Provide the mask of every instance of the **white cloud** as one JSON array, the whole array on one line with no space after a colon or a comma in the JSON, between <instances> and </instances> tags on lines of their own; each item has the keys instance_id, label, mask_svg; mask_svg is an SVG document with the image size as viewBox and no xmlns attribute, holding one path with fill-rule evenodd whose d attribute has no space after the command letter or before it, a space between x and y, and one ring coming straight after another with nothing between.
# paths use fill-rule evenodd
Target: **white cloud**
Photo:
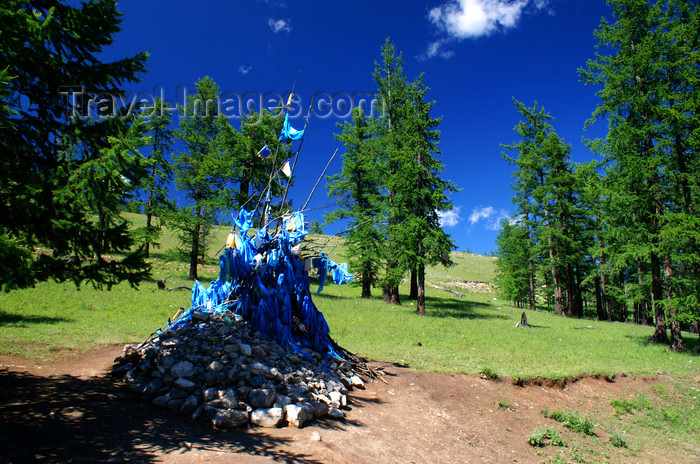
<instances>
[{"instance_id":1,"label":"white cloud","mask_svg":"<svg viewBox=\"0 0 700 464\"><path fill-rule=\"evenodd\" d=\"M448 37L459 39L473 38L488 35L496 31L515 27L524 11L530 6L534 10L539 11L547 7L549 0L448 0L448 2L429 11L428 19L441 30L447 33ZM430 55L430 49L435 43L429 45L427 54Z\"/></svg>"},{"instance_id":2,"label":"white cloud","mask_svg":"<svg viewBox=\"0 0 700 464\"><path fill-rule=\"evenodd\" d=\"M460 213L462 207L454 207L453 209L445 212L437 211L437 214L440 220L441 227L453 227L457 225L461 220Z\"/></svg>"},{"instance_id":3,"label":"white cloud","mask_svg":"<svg viewBox=\"0 0 700 464\"><path fill-rule=\"evenodd\" d=\"M268 24L271 29L273 33L284 32L290 32L291 28L289 20L268 18Z\"/></svg>"},{"instance_id":4,"label":"white cloud","mask_svg":"<svg viewBox=\"0 0 700 464\"><path fill-rule=\"evenodd\" d=\"M423 58L432 58L438 56L442 58L448 59L455 55L454 51L449 50L445 50L444 47L449 41L446 39L439 39L429 44L427 49Z\"/></svg>"},{"instance_id":5,"label":"white cloud","mask_svg":"<svg viewBox=\"0 0 700 464\"><path fill-rule=\"evenodd\" d=\"M475 224L483 221L486 229L491 230L498 230L501 228L501 224L504 219L510 219L511 217L508 211L501 209L497 210L492 206L487 206L485 207L474 208L469 218L470 224L474 225Z\"/></svg>"},{"instance_id":6,"label":"white cloud","mask_svg":"<svg viewBox=\"0 0 700 464\"><path fill-rule=\"evenodd\" d=\"M252 70L252 66L240 65L238 69L238 72L243 75L245 75Z\"/></svg>"},{"instance_id":7,"label":"white cloud","mask_svg":"<svg viewBox=\"0 0 700 464\"><path fill-rule=\"evenodd\" d=\"M490 217L496 213L495 209L491 206L487 206L489 207L474 208L469 218L470 224L474 224L478 222L482 219L486 219Z\"/></svg>"}]
</instances>

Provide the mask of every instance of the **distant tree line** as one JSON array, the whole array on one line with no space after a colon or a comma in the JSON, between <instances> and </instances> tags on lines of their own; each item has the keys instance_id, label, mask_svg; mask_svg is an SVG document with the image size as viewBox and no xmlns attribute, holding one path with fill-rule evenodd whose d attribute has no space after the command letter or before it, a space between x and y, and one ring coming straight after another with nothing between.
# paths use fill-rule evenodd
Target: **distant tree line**
<instances>
[{"instance_id":1,"label":"distant tree line","mask_svg":"<svg viewBox=\"0 0 700 464\"><path fill-rule=\"evenodd\" d=\"M356 277L356 284L362 287L361 297L370 298L372 287L381 286L383 299L394 304L400 304L399 285L406 275L410 275L411 289L409 297L417 300L417 312L425 315L425 267L432 264L451 265L450 252L455 248L452 239L442 229L438 214L453 207L447 195L456 190L455 184L439 178L444 168L438 157L439 130L440 119L430 115L434 102L426 100L427 89L421 75L410 82L403 73L402 58L388 38L381 51L381 61L376 63L373 75L377 89L375 94L383 111L377 117L365 115L359 107L354 113L352 120L339 125L343 131L335 137L345 145L342 172L329 178L329 194L338 199L338 208L326 216L326 222L348 220L346 234L350 266Z\"/></svg>"},{"instance_id":2,"label":"distant tree line","mask_svg":"<svg viewBox=\"0 0 700 464\"><path fill-rule=\"evenodd\" d=\"M498 281L503 295L526 309L537 310L538 303L550 306L557 314L583 318L587 306L599 320L631 321L656 326L651 341L665 343L678 352L684 349L681 328L700 323L700 85L700 10L697 3L678 0L610 0L614 21L603 20L595 34L602 50L579 71L584 84L597 86L601 101L587 125L601 119L609 124L606 138L587 141L589 148L601 157L597 161L578 165L569 160L570 146L558 137L552 125L552 117L536 103L531 108L516 100L515 104L523 119L515 128L519 139L505 148L504 157L515 167L513 193L516 216L504 223L498 237Z\"/></svg>"}]
</instances>

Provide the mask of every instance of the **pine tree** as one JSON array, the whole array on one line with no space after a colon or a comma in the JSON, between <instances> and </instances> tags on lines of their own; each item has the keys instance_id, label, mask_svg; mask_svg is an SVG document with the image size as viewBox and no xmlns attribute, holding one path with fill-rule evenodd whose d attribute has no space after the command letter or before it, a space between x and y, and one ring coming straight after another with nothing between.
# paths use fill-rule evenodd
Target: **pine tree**
<instances>
[{"instance_id":1,"label":"pine tree","mask_svg":"<svg viewBox=\"0 0 700 464\"><path fill-rule=\"evenodd\" d=\"M499 258L496 262L496 282L502 297L512 302L518 307L524 307L525 304L529 304L529 292L530 294L528 265L530 258L530 253L528 247L527 230L522 223L504 219L496 239L497 250L494 254Z\"/></svg>"},{"instance_id":2,"label":"pine tree","mask_svg":"<svg viewBox=\"0 0 700 464\"><path fill-rule=\"evenodd\" d=\"M153 108L145 114L152 138L151 153L148 159L149 167L149 175L143 180L144 184L143 189L146 196L144 207L144 212L146 216L146 225L144 230L145 254L149 258L151 245L158 246L157 240L160 234L161 228L160 224L165 216L172 210L173 206L169 198L168 188L172 180L172 168L168 157L172 151L173 131L170 127L171 121L169 105L156 97ZM153 225L154 216L159 221L159 225Z\"/></svg>"},{"instance_id":3,"label":"pine tree","mask_svg":"<svg viewBox=\"0 0 700 464\"><path fill-rule=\"evenodd\" d=\"M406 269L400 264L400 245L399 232L401 227L398 206L395 201L396 191L397 172L402 162L403 139L397 131L398 127L405 118L407 107L404 103L406 99L408 90L408 84L403 73L402 56L396 52L394 44L387 38L381 50L381 62L375 62L373 77L377 87L377 98L382 106L381 124L378 129L378 134L381 146L380 155L385 166L386 180L385 186L387 199L385 236L386 246L385 257L386 261L385 274L382 280L382 296L384 300L393 304L400 304L400 300L398 288Z\"/></svg>"},{"instance_id":4,"label":"pine tree","mask_svg":"<svg viewBox=\"0 0 700 464\"><path fill-rule=\"evenodd\" d=\"M221 136L231 129L228 120L220 116L218 106L219 88L211 78L205 77L196 83L197 93L189 96L185 107L180 109L183 114L176 136L182 140L185 150L176 154L174 160L175 185L180 190L185 192L190 203L181 207L172 217L181 232L182 251L189 257L189 279L194 280L198 278L197 266L205 257L207 238L221 208L230 205L233 200L233 194L231 190L233 161L227 154Z\"/></svg>"},{"instance_id":5,"label":"pine tree","mask_svg":"<svg viewBox=\"0 0 700 464\"><path fill-rule=\"evenodd\" d=\"M698 5L675 0L659 0L655 2L611 0L614 22L610 24L604 20L596 33L599 43L612 53L589 61L581 73L584 83L603 86L597 94L602 101L594 112L592 121L605 117L609 130L607 138L595 144L605 161L607 186L613 199L610 222L617 232L616 255L619 270L636 268L639 282L650 282L656 329L651 341L668 343L667 326L671 328L671 348L679 351L684 348L679 325L685 313L690 321L697 318L697 304L688 302L697 300L697 232L696 193L692 186L696 175L698 112L697 75L700 61L698 55Z\"/></svg>"},{"instance_id":6,"label":"pine tree","mask_svg":"<svg viewBox=\"0 0 700 464\"><path fill-rule=\"evenodd\" d=\"M238 193L236 197L236 205L240 207L245 204L249 208L254 208L257 202L269 186L271 199L281 196L283 190L280 183L274 179L270 180L271 173L277 172L290 156L291 144L279 141L279 135L283 126L282 107L273 113L263 109L258 112L254 109L242 118L240 132L229 126L223 135L224 145L228 155L234 163L234 170L232 174L238 185ZM268 148L270 155L266 154L264 147Z\"/></svg>"},{"instance_id":7,"label":"pine tree","mask_svg":"<svg viewBox=\"0 0 700 464\"><path fill-rule=\"evenodd\" d=\"M515 180L513 187L514 193L512 201L516 209L516 213L526 232L526 245L529 257L527 263L529 286L529 310L536 311L535 279L537 260L537 250L535 242L537 231L538 214L542 211L539 207L535 193L538 189L542 180L544 170L543 145L552 129L550 121L553 118L535 103L531 109L513 98L516 107L524 118L515 126L515 131L522 138L518 142L510 145L502 145L505 149L517 151L518 157L514 158L502 153L503 157L517 168L513 173ZM558 279L554 279L554 285L559 286ZM557 269L553 265L552 269L555 274Z\"/></svg>"},{"instance_id":8,"label":"pine tree","mask_svg":"<svg viewBox=\"0 0 700 464\"><path fill-rule=\"evenodd\" d=\"M438 212L448 211L453 206L447 195L458 190L453 183L439 178L445 167L438 159L439 132L437 128L441 118L433 118L430 114L435 102L429 102L425 100L428 89L424 84L422 74L409 87L405 119L397 131L403 138L403 144L402 160L397 159L394 188L396 192L396 205L402 220L399 235L402 246L401 255L407 269L415 270L417 281L417 313L425 316L425 268L429 265L440 264L447 266L452 264L450 253L456 248L451 238L441 227Z\"/></svg>"},{"instance_id":9,"label":"pine tree","mask_svg":"<svg viewBox=\"0 0 700 464\"><path fill-rule=\"evenodd\" d=\"M447 195L456 190L455 184L439 178L445 166L437 159L439 136L438 126L441 120L430 115L434 102L426 101L427 88L421 76L409 83L403 73L401 53L397 54L395 47L388 38L381 50L382 62L375 64L374 78L378 88L377 96L383 108L378 131L380 143L381 159L385 167L385 186L387 195L386 260L386 272L383 282L383 298L393 304L399 304L398 286L407 270L415 271L417 286L417 312L425 315L425 266L431 264L451 265L450 252L455 248L451 238L441 229L438 213L452 208Z\"/></svg>"},{"instance_id":10,"label":"pine tree","mask_svg":"<svg viewBox=\"0 0 700 464\"><path fill-rule=\"evenodd\" d=\"M0 255L9 267L2 268L1 286L5 289L30 285L37 281L51 279L110 286L125 278L134 286L149 273L140 251L130 252L134 242L126 223L118 214L123 199L130 194L144 172L143 161L137 150L144 142L142 125L129 118L111 118L116 109L111 96L121 94L121 84L137 81L137 74L144 71L145 53L108 63L102 61L103 53L120 29L120 17L114 0L98 0L76 7L58 0L36 1L7 0L0 7L0 22L3 26L0 36L0 69L9 79L3 97L3 127L12 126L12 131L3 130L0 178ZM97 104L89 98L95 94L105 98L103 103ZM93 117L96 111L105 117L99 120ZM82 89L64 87L81 83Z\"/></svg>"},{"instance_id":11,"label":"pine tree","mask_svg":"<svg viewBox=\"0 0 700 464\"><path fill-rule=\"evenodd\" d=\"M337 125L343 130L340 134L336 134L336 139L344 145L346 152L342 155L343 165L341 173L328 178L329 195L338 198L338 208L326 216L326 222L330 223L340 220L350 220L347 227L346 240L350 267L356 275L355 284L362 287L361 298L371 298L371 289L378 280L379 266L384 255L382 229L381 225L385 217L383 166L379 162L378 152L379 142L376 136L376 121L369 120L364 114L358 107L354 112L352 121Z\"/></svg>"}]
</instances>

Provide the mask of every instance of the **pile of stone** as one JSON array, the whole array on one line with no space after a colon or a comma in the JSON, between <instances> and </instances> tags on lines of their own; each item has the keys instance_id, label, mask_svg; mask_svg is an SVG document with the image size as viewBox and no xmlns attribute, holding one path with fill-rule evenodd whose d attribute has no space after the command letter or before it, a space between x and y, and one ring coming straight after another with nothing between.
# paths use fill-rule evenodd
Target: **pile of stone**
<instances>
[{"instance_id":1,"label":"pile of stone","mask_svg":"<svg viewBox=\"0 0 700 464\"><path fill-rule=\"evenodd\" d=\"M149 400L155 405L195 419L208 419L216 429L247 426L278 427L288 424L301 427L310 420L324 416L342 420L348 405L347 393L354 388L364 389L364 381L358 373L358 364L346 361L326 361L317 353L307 350L306 355L291 352L269 339L251 330L231 313L227 311L220 314L195 312L188 324L164 331L138 346L126 345L123 356L116 358L113 374L122 377L131 389Z\"/></svg>"}]
</instances>

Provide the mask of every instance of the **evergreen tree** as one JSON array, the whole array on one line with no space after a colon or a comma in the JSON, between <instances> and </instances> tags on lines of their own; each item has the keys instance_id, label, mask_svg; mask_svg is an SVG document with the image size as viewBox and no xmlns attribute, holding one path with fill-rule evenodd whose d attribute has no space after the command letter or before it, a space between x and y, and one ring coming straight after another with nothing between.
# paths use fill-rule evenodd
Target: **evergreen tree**
<instances>
[{"instance_id":1,"label":"evergreen tree","mask_svg":"<svg viewBox=\"0 0 700 464\"><path fill-rule=\"evenodd\" d=\"M417 314L425 315L425 266L439 264L446 266L452 265L450 254L455 247L451 238L441 227L438 212L448 211L453 206L447 195L458 190L453 183L439 178L445 166L437 159L439 136L438 126L441 118L432 118L430 113L435 102L429 102L425 100L428 89L424 84L422 74L409 86L408 99L404 104L408 106L403 123L399 127L397 131L403 138L402 144L404 148L401 155L405 160L396 159L398 167L391 181L396 193L396 205L402 220L398 235L402 244L401 255L407 269L415 270L417 285Z\"/></svg>"},{"instance_id":2,"label":"evergreen tree","mask_svg":"<svg viewBox=\"0 0 700 464\"><path fill-rule=\"evenodd\" d=\"M385 186L387 199L386 216L386 224L384 235L386 245L385 254L385 274L382 280L382 296L384 300L393 304L400 304L399 285L406 270L402 265L399 233L401 228L398 205L396 203L397 173L402 161L404 140L396 129L404 121L407 109L406 101L408 90L408 84L403 73L402 56L397 54L394 44L387 38L381 50L381 62L375 62L373 77L377 87L377 98L382 107L381 123L377 129L380 140L380 152L381 160L385 167Z\"/></svg>"},{"instance_id":3,"label":"evergreen tree","mask_svg":"<svg viewBox=\"0 0 700 464\"><path fill-rule=\"evenodd\" d=\"M324 233L322 227L320 223L317 219L313 219L310 224L309 228L309 232L313 234L323 235Z\"/></svg>"},{"instance_id":4,"label":"evergreen tree","mask_svg":"<svg viewBox=\"0 0 700 464\"><path fill-rule=\"evenodd\" d=\"M614 23L603 20L596 34L599 44L611 53L589 61L581 73L584 83L603 86L597 94L602 100L594 112L592 121L605 117L609 132L606 139L592 144L604 157L607 189L611 198L610 223L616 234L614 259L621 274L634 275L635 267L640 285L649 281L656 328L652 341L669 343L667 327L671 328L671 349L683 350L680 321L697 319L697 281L698 277L697 224L697 131L699 125L697 80L700 61L698 54L698 4L676 0L636 1L609 0L613 10Z\"/></svg>"},{"instance_id":5,"label":"evergreen tree","mask_svg":"<svg viewBox=\"0 0 700 464\"><path fill-rule=\"evenodd\" d=\"M222 135L231 130L228 120L220 116L218 106L219 88L211 78L205 77L196 83L197 93L189 96L185 107L180 109L183 114L176 136L182 140L185 150L176 154L174 160L175 185L180 190L185 192L189 203L180 207L176 213L171 216L181 233L182 250L189 258L189 279L194 280L198 278L197 265L205 259L207 237L221 208L230 205L233 200L232 185L234 181L232 176L233 162L223 147Z\"/></svg>"},{"instance_id":6,"label":"evergreen tree","mask_svg":"<svg viewBox=\"0 0 700 464\"><path fill-rule=\"evenodd\" d=\"M522 138L518 142L510 145L502 145L505 149L517 151L518 157L514 158L503 153L503 157L510 163L517 167L512 176L516 179L513 186L514 194L511 200L516 208L516 213L526 232L526 246L529 258L527 263L529 286L529 310L537 311L535 295L535 282L537 254L535 239L536 239L538 215L541 211L535 194L542 181L544 168L543 146L552 128L549 121L553 118L535 103L533 107L529 108L513 98L516 107L524 118L515 126L515 131ZM552 279L555 287L559 286L558 279ZM557 270L554 265L552 270L555 274ZM544 216L550 216L546 211ZM551 263L557 263L554 259Z\"/></svg>"},{"instance_id":7,"label":"evergreen tree","mask_svg":"<svg viewBox=\"0 0 700 464\"><path fill-rule=\"evenodd\" d=\"M238 184L238 193L236 197L236 204L239 208L246 203L249 208L255 208L257 199L264 195L269 185L271 199L281 196L283 192L281 184L270 178L271 174L277 172L290 156L291 144L279 141L279 135L283 125L282 108L279 108L274 114L264 109L258 112L253 110L242 118L240 132L229 126L222 135L225 149L235 165L232 175ZM269 150L269 154L264 150L264 146Z\"/></svg>"},{"instance_id":8,"label":"evergreen tree","mask_svg":"<svg viewBox=\"0 0 700 464\"><path fill-rule=\"evenodd\" d=\"M527 245L527 230L522 223L504 220L502 224L496 239L497 250L494 255L498 257L496 264L496 282L502 297L512 302L518 307L524 307L525 304L529 304L529 270L528 266L530 255Z\"/></svg>"},{"instance_id":9,"label":"evergreen tree","mask_svg":"<svg viewBox=\"0 0 700 464\"><path fill-rule=\"evenodd\" d=\"M59 0L35 1L7 0L0 7L0 51L0 68L3 74L2 117L3 132L0 177L0 254L2 263L0 285L5 289L27 286L46 279L71 280L77 284L88 280L98 287L128 280L133 286L149 274L141 252L130 252L133 241L125 221L117 214L122 202L135 189L144 173L143 160L136 150L144 143L142 125L127 118L110 117L116 110L111 96L121 94L120 86L126 82L135 82L137 74L143 71L146 58L144 53L109 63L102 62L103 53L121 27L115 0L97 0L75 7ZM91 112L106 116L100 120L90 117ZM106 97L96 104L92 94ZM80 84L81 89L65 87Z\"/></svg>"},{"instance_id":10,"label":"evergreen tree","mask_svg":"<svg viewBox=\"0 0 700 464\"><path fill-rule=\"evenodd\" d=\"M362 298L371 298L371 288L378 280L379 266L383 257L383 239L381 225L384 219L384 210L385 206L383 197L384 185L383 168L378 159L378 141L376 137L376 122L366 118L361 109L357 108L353 114L352 122L346 122L338 125L342 130L341 134L336 134L336 138L345 146L346 153L342 154L343 164L341 173L328 177L328 188L330 196L338 198L338 208L326 216L326 222L330 223L340 220L349 220L346 237L350 267L356 276L354 284L362 286Z\"/></svg>"},{"instance_id":11,"label":"evergreen tree","mask_svg":"<svg viewBox=\"0 0 700 464\"><path fill-rule=\"evenodd\" d=\"M173 131L170 127L171 121L169 105L156 97L153 108L146 114L152 139L152 150L148 161L149 165L149 175L144 180L144 191L146 196L145 205L146 224L144 232L145 251L146 257L150 256L150 245L158 246L157 240L160 234L162 219L172 210L173 206L169 198L168 188L172 180L172 168L168 157L172 151ZM159 222L158 226L153 224L154 216Z\"/></svg>"},{"instance_id":12,"label":"evergreen tree","mask_svg":"<svg viewBox=\"0 0 700 464\"><path fill-rule=\"evenodd\" d=\"M386 258L387 262L383 286L383 299L399 304L398 286L406 270L415 270L417 283L417 312L425 315L425 265L440 263L446 265L451 264L450 252L455 248L451 238L441 229L438 213L452 208L447 195L457 190L454 184L439 177L445 166L437 159L439 135L438 127L440 119L432 118L430 113L435 103L425 100L428 89L424 83L422 75L412 82L407 82L403 72L401 54L397 54L394 45L387 39L381 51L383 61L375 64L374 78L378 88L377 95L384 111L379 121L378 133L380 142L381 159L384 165L385 185L387 196Z\"/></svg>"}]
</instances>

